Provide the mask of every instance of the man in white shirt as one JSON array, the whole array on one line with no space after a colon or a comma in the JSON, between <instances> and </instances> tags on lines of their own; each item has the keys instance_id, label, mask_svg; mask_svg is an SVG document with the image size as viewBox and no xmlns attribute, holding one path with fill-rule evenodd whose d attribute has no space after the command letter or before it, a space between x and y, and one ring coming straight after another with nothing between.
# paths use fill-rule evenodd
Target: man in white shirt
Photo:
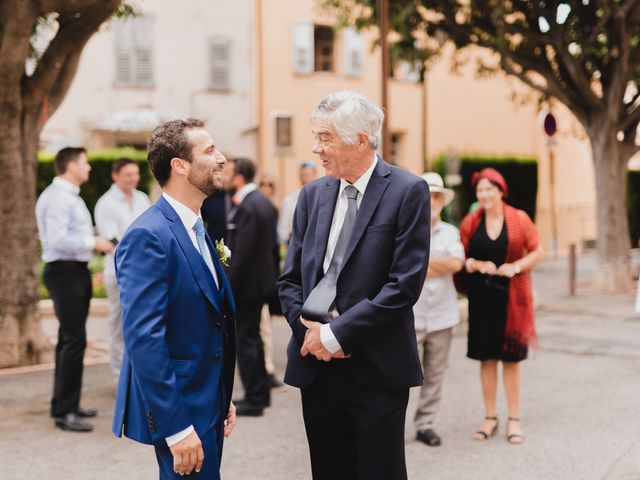
<instances>
[{"instance_id":1,"label":"man in white shirt","mask_svg":"<svg viewBox=\"0 0 640 480\"><path fill-rule=\"evenodd\" d=\"M87 266L94 253L110 253L114 247L107 239L94 235L91 217L85 203L79 195L81 185L89 180L90 167L84 147L67 147L58 152L54 160L54 165L57 175L39 197L36 206L36 215L38 231L42 246L42 259L45 263L43 281L51 296L60 325L55 355L54 389L51 404L51 416L55 418L55 425L59 428L70 431L91 431L94 427L83 419L98 414L95 409L84 409L79 406L83 371L83 361L86 344L86 324L92 292L91 276Z\"/></svg>"},{"instance_id":2,"label":"man in white shirt","mask_svg":"<svg viewBox=\"0 0 640 480\"><path fill-rule=\"evenodd\" d=\"M440 401L443 378L447 366L453 327L459 323L457 296L453 281L453 274L462 268L465 256L458 229L452 225L441 221L440 217L442 209L454 199L454 191L445 187L440 174L429 172L422 176L429 186L431 198L431 233L430 256L426 279L420 296L414 307L415 324L418 347L422 354L424 378L415 419L418 440L430 446L441 446L441 439L433 430L432 426Z\"/></svg>"},{"instance_id":3,"label":"man in white shirt","mask_svg":"<svg viewBox=\"0 0 640 480\"><path fill-rule=\"evenodd\" d=\"M137 162L130 158L121 158L113 161L111 177L114 182L109 190L99 198L94 209L96 224L99 234L117 244L131 223L150 206L150 201L146 194L136 189L140 180L140 170ZM123 345L119 291L116 278L113 254L107 254L104 259L104 267L103 278L108 299L109 345L110 363L115 379L119 377Z\"/></svg>"},{"instance_id":4,"label":"man in white shirt","mask_svg":"<svg viewBox=\"0 0 640 480\"><path fill-rule=\"evenodd\" d=\"M283 198L280 208L277 229L278 239L280 243L286 246L291 235L295 209L301 189L316 178L316 169L315 164L311 161L305 161L300 165L299 172L299 179L301 187L290 193Z\"/></svg>"}]
</instances>

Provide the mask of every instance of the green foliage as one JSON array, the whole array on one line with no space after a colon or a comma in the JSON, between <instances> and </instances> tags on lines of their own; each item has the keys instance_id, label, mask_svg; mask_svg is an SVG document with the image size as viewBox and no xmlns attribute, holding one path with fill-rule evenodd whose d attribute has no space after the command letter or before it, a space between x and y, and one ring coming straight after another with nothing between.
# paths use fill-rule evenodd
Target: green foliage
<instances>
[{"instance_id":1,"label":"green foliage","mask_svg":"<svg viewBox=\"0 0 640 480\"><path fill-rule=\"evenodd\" d=\"M476 200L475 193L471 185L471 178L474 173L488 167L494 168L504 176L509 189L509 195L506 202L511 205L525 211L531 218L535 220L538 182L537 159L528 157L495 157L473 156L463 156L458 158L459 164L459 174L462 180L460 185L453 188L457 195L449 208L444 213L444 219L457 225L468 212L471 206ZM432 170L437 172L445 178L447 172L447 156L442 156L434 159Z\"/></svg>"},{"instance_id":2,"label":"green foliage","mask_svg":"<svg viewBox=\"0 0 640 480\"><path fill-rule=\"evenodd\" d=\"M114 161L122 157L128 157L137 161L140 168L141 179L138 189L149 194L151 186L152 175L150 171L146 157L146 152L127 147L107 150L92 151L88 152L89 162L92 168L89 181L81 186L80 194L92 215L96 202L110 187L112 183L111 174L111 166ZM37 195L39 196L42 192L51 182L55 175L53 160L55 155L51 154L40 153L38 159L37 184Z\"/></svg>"}]
</instances>

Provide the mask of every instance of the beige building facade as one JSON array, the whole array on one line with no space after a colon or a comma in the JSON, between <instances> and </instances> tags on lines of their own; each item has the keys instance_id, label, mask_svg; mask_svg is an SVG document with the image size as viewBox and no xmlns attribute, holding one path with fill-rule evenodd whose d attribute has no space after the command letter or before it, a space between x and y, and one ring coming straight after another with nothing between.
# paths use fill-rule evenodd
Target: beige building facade
<instances>
[{"instance_id":1,"label":"beige building facade","mask_svg":"<svg viewBox=\"0 0 640 480\"><path fill-rule=\"evenodd\" d=\"M135 3L142 13L141 17L109 21L88 43L83 52L77 73L66 99L48 122L41 137L43 148L54 151L64 145L81 144L91 149L109 148L121 145L131 145L144 148L148 134L160 122L171 118L191 116L205 120L222 149L239 155L254 156L256 149L256 120L254 116L255 95L253 45L254 18L252 0L228 2L221 0L140 0Z\"/></svg>"},{"instance_id":2,"label":"beige building facade","mask_svg":"<svg viewBox=\"0 0 640 480\"><path fill-rule=\"evenodd\" d=\"M142 17L123 21L112 21L91 39L84 51L75 80L61 108L50 118L42 135L42 146L49 151L71 144L82 144L92 149L126 145L143 146L151 129L166 118L193 116L204 119L221 149L232 156L246 156L256 160L260 170L276 178L278 199L298 187L297 172L300 163L309 160L319 163L311 152L313 138L308 117L325 94L344 89L358 90L379 103L381 96L381 57L379 48L372 48L377 31L334 30L335 22L319 9L315 0L240 0L231 3L220 0L184 0L178 4L171 0L139 0ZM417 84L415 74L405 65L399 65L389 83L389 123L392 140L392 162L420 175L429 161L443 154L500 156L509 155L536 157L539 163L537 222L545 248L552 249L552 203L549 150L536 101L522 85L501 75L477 79L473 57L457 74L452 74L450 50L428 72L425 85ZM555 159L555 204L558 245L562 252L571 243L581 244L596 237L594 180L588 141L570 114L559 105L552 106L560 127L552 149ZM529 102L521 102L529 94Z\"/></svg>"}]
</instances>

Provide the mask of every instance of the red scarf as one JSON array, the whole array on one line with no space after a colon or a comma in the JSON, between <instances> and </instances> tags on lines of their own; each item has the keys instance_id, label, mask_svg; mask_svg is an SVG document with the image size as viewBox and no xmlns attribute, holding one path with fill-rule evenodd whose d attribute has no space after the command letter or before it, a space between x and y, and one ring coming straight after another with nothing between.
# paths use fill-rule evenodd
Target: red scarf
<instances>
[{"instance_id":1,"label":"red scarf","mask_svg":"<svg viewBox=\"0 0 640 480\"><path fill-rule=\"evenodd\" d=\"M504 351L510 353L518 353L530 345L537 346L537 337L535 328L531 277L530 272L526 271L514 276L510 281L509 286L506 319ZM506 223L508 244L505 263L512 263L520 259L530 252L537 249L539 245L537 231L534 224L525 212L504 204L504 219ZM481 208L465 216L460 225L461 240L468 256L470 240L480 224L484 213Z\"/></svg>"}]
</instances>

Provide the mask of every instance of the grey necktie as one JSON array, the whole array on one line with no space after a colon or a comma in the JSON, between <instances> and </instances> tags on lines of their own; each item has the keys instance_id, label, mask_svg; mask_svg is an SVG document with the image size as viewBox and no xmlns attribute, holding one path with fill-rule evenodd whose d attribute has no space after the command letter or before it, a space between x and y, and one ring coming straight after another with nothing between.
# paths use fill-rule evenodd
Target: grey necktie
<instances>
[{"instance_id":1,"label":"grey necktie","mask_svg":"<svg viewBox=\"0 0 640 480\"><path fill-rule=\"evenodd\" d=\"M328 269L324 276L312 291L302 307L301 313L303 317L313 320L319 321L328 320L328 314L336 297L336 288L338 276L347 248L355 222L357 211L357 199L358 191L354 186L349 185L344 189L348 199L348 206L344 221L337 240L332 258Z\"/></svg>"},{"instance_id":2,"label":"grey necktie","mask_svg":"<svg viewBox=\"0 0 640 480\"><path fill-rule=\"evenodd\" d=\"M193 228L194 232L195 231L197 243L202 257L210 271L212 275L217 286L217 281L216 277L214 273L215 269L209 250L206 243L205 234L205 230L202 218L198 218Z\"/></svg>"}]
</instances>

